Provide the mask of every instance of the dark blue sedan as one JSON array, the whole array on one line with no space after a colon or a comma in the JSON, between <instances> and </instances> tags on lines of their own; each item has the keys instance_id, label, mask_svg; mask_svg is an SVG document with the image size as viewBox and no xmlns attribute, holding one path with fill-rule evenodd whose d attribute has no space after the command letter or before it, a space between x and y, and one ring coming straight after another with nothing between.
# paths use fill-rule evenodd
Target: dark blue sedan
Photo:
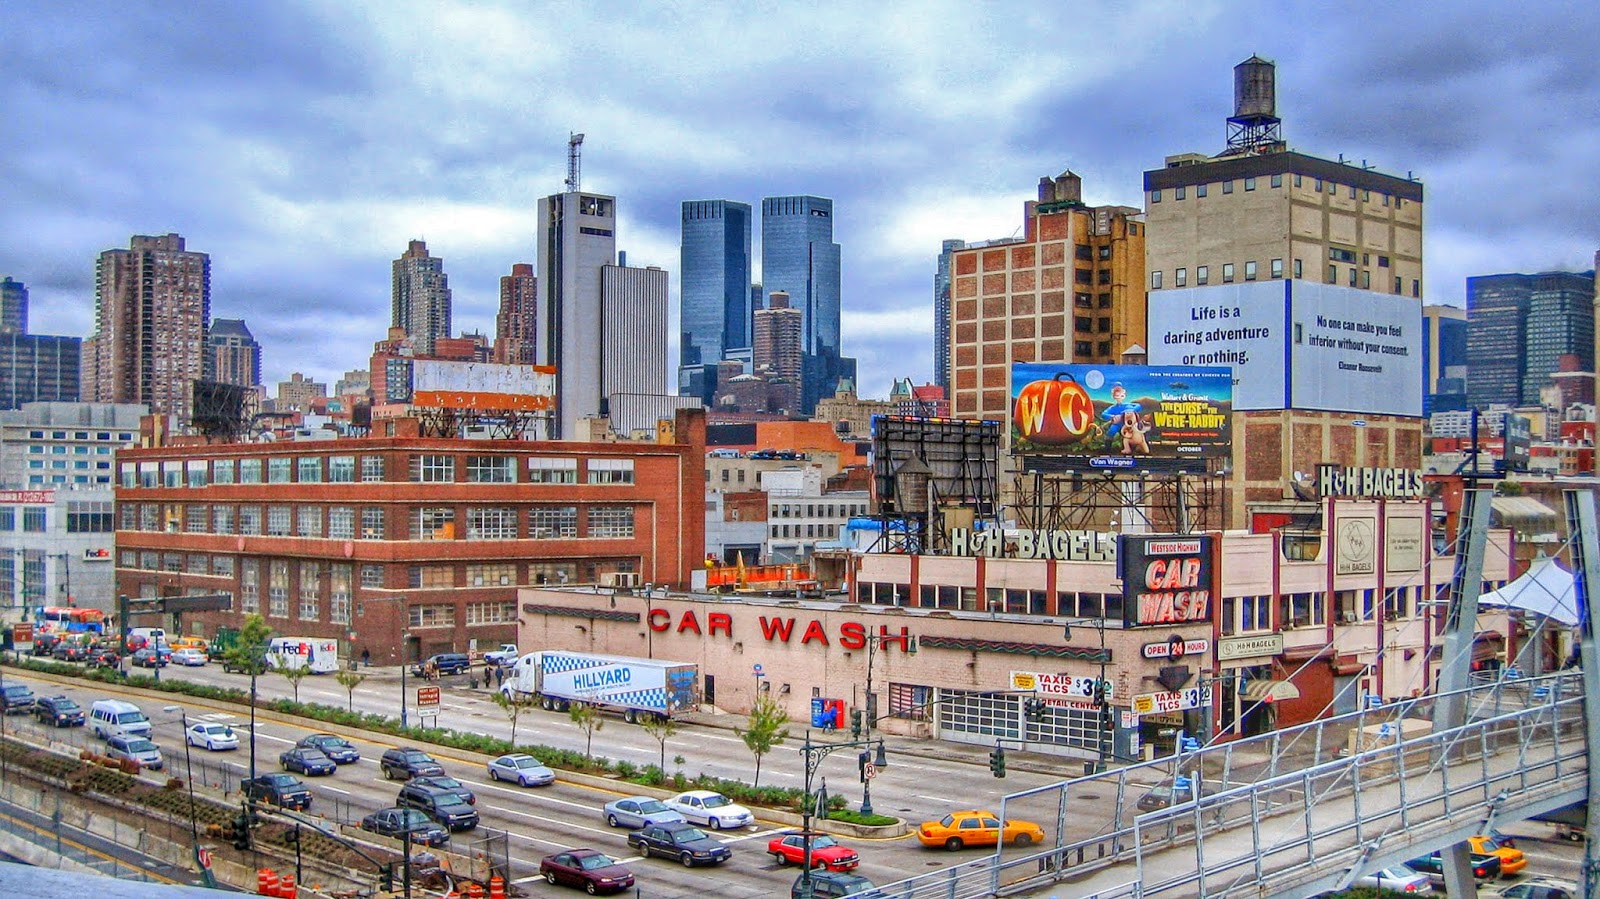
<instances>
[{"instance_id":1,"label":"dark blue sedan","mask_svg":"<svg viewBox=\"0 0 1600 899\"><path fill-rule=\"evenodd\" d=\"M280 754L280 762L285 771L294 771L306 776L319 776L333 774L337 769L338 765L319 750L314 748L296 746Z\"/></svg>"}]
</instances>

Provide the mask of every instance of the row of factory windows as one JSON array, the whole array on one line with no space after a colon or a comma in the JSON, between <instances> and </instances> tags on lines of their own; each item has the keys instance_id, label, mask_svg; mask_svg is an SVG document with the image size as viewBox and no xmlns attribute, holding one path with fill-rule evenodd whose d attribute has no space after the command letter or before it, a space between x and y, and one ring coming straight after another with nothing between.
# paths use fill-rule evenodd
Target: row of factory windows
<instances>
[{"instance_id":1,"label":"row of factory windows","mask_svg":"<svg viewBox=\"0 0 1600 899\"><path fill-rule=\"evenodd\" d=\"M635 534L635 511L632 506L605 505L469 506L459 510L452 506L418 506L406 510L408 526L403 536L393 533L390 508L382 506L171 504L126 502L120 506L120 529L126 531L375 540L488 540L604 538L632 538Z\"/></svg>"},{"instance_id":2,"label":"row of factory windows","mask_svg":"<svg viewBox=\"0 0 1600 899\"><path fill-rule=\"evenodd\" d=\"M125 488L198 488L206 485L382 482L390 480L387 464L391 457L383 455L279 456L264 458L125 462L120 465L120 485ZM529 457L494 455L413 454L407 457L406 481L422 483L518 483L518 458L527 458L525 483L579 484L579 459L572 457ZM634 459L585 459L583 484L597 485L635 483Z\"/></svg>"}]
</instances>

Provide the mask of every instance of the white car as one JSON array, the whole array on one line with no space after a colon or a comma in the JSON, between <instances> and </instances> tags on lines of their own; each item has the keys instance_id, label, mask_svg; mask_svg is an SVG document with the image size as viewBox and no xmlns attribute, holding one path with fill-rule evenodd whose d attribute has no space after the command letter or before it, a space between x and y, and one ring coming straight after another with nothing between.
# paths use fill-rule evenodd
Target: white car
<instances>
[{"instance_id":1,"label":"white car","mask_svg":"<svg viewBox=\"0 0 1600 899\"><path fill-rule=\"evenodd\" d=\"M1405 893L1411 895L1429 895L1434 893L1431 881L1427 875L1421 874L1402 865L1397 865L1372 872L1357 879L1353 886L1368 887Z\"/></svg>"},{"instance_id":2,"label":"white car","mask_svg":"<svg viewBox=\"0 0 1600 899\"><path fill-rule=\"evenodd\" d=\"M745 807L735 804L725 796L715 791L697 790L682 793L666 801L666 805L681 814L688 821L718 830L748 826L755 822L753 814Z\"/></svg>"},{"instance_id":3,"label":"white car","mask_svg":"<svg viewBox=\"0 0 1600 899\"><path fill-rule=\"evenodd\" d=\"M198 667L207 665L207 658L204 651L194 648L182 648L174 651L171 657L171 662L183 666Z\"/></svg>"},{"instance_id":4,"label":"white car","mask_svg":"<svg viewBox=\"0 0 1600 899\"><path fill-rule=\"evenodd\" d=\"M210 751L238 750L240 744L238 736L231 727L224 724L203 722L190 725L186 732L186 739L189 745L202 747Z\"/></svg>"}]
</instances>

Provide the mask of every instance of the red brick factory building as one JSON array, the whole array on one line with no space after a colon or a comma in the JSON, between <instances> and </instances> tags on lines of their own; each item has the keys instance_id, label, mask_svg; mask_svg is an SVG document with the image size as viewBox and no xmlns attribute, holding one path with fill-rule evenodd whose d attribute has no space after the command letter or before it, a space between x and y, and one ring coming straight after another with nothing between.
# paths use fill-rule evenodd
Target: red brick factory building
<instances>
[{"instance_id":1,"label":"red brick factory building","mask_svg":"<svg viewBox=\"0 0 1600 899\"><path fill-rule=\"evenodd\" d=\"M704 413L683 410L655 443L419 438L415 420L398 419L379 437L215 444L180 438L166 445L125 450L118 453L116 590L131 599L227 593L235 597L230 611L185 613L167 628L208 637L258 611L277 634L338 639L344 659L370 652L373 663L392 664L438 652L489 648L517 639L515 591L526 584L647 583L684 587L704 554ZM157 625L155 614L135 615L137 625Z\"/></svg>"}]
</instances>

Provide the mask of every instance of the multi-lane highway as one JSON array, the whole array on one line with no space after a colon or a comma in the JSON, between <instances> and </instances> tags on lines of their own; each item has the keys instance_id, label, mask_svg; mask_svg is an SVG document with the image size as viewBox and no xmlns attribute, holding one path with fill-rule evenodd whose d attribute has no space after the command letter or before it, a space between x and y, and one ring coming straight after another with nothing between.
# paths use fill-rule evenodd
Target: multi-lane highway
<instances>
[{"instance_id":1,"label":"multi-lane highway","mask_svg":"<svg viewBox=\"0 0 1600 899\"><path fill-rule=\"evenodd\" d=\"M641 860L626 844L626 831L607 828L599 811L604 803L629 791L625 783L611 790L561 780L549 787L522 788L489 781L481 759L446 750L432 752L449 773L476 791L483 828L508 832L514 879L535 879L539 858L564 847L589 846L619 857L633 869L646 895L666 897L699 895L768 896L787 890L797 871L779 867L765 851L767 840L785 827L763 820L748 830L715 835L733 848L733 860L719 867L690 869L662 859ZM920 756L893 756L890 768L874 784L874 810L918 821L960 808L991 806L1006 790L1051 780L1047 774L1016 774L1004 781L993 779L986 767ZM200 720L226 722L238 730L242 745L238 752L211 753L194 748L195 782L203 788L233 788L248 771L248 714L185 705L182 697L167 693L143 693L94 684L60 686L11 670L5 676L28 682L40 696L65 692L87 709L94 700L114 695L137 702L153 721L155 741L164 749L171 770L182 771L183 759L182 715L187 707L190 724ZM304 779L315 796L311 811L336 824L356 824L365 813L393 805L399 782L384 780L375 760L396 740L377 734L372 739L355 739L363 759L331 776ZM755 762L736 735L720 728L689 726L667 743L668 768L677 754L685 756L684 771L749 779ZM863 855L860 873L882 884L981 854L982 850L948 853L923 849L911 835L890 840L846 840ZM438 725L471 732L508 736L511 722L487 694L447 684ZM658 760L660 748L644 729L610 718L595 736L594 754L644 765ZM529 710L518 719L518 741L582 749L584 735L562 714ZM278 754L314 730L269 713L260 713L256 731L258 770L278 770ZM392 715L398 712L399 681L373 679L355 691L356 709ZM763 783L799 784L803 771L792 741L779 747L763 764ZM860 801L854 754L844 751L829 758L821 773L828 776L831 790ZM7 722L11 730L83 746L99 742L85 729L55 730L16 716ZM348 695L332 678L308 678L300 684L300 700L344 707ZM163 676L236 686L245 683L242 676L210 668L166 671ZM290 686L270 674L258 680L263 696L288 695ZM453 838L458 843L474 838L469 831Z\"/></svg>"}]
</instances>

